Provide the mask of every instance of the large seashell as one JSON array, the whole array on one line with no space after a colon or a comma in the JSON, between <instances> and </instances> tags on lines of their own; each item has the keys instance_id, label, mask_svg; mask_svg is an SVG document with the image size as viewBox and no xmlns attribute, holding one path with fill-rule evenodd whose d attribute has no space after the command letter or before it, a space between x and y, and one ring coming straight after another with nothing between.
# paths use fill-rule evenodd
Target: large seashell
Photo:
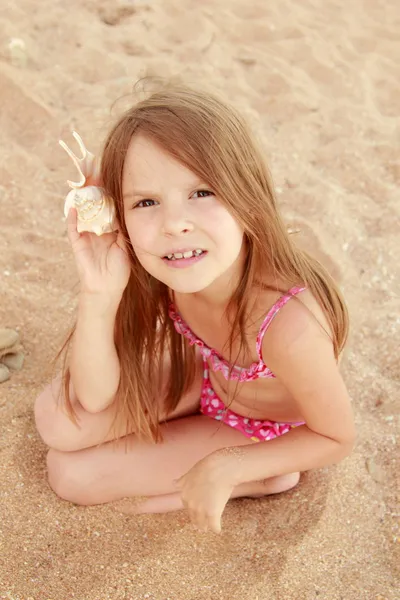
<instances>
[{"instance_id":1,"label":"large seashell","mask_svg":"<svg viewBox=\"0 0 400 600\"><path fill-rule=\"evenodd\" d=\"M87 231L92 232L99 236L105 233L113 232L114 228L113 225L115 217L115 210L114 205L105 195L101 188L94 186L89 186L79 189L75 189L70 191L66 198L64 208L64 214L66 218L71 207L77 208L77 230L79 233Z\"/></svg>"},{"instance_id":2,"label":"large seashell","mask_svg":"<svg viewBox=\"0 0 400 600\"><path fill-rule=\"evenodd\" d=\"M80 179L77 183L69 180L67 182L71 189L65 200L64 209L64 215L67 216L71 207L77 208L77 230L79 233L84 232L92 232L99 236L105 233L111 232L115 230L115 207L112 199L106 195L102 187L90 184L97 181L99 176L99 171L97 162L95 156L87 150L80 136L74 131L73 136L77 141L82 154L81 158L77 157L61 139L59 143L71 158L78 171Z\"/></svg>"}]
</instances>

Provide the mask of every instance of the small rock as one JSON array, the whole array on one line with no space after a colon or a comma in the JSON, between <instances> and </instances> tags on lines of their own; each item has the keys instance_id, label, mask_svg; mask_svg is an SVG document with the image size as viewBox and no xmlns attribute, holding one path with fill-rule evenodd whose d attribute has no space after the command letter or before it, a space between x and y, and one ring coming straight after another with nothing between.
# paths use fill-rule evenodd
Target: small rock
<instances>
[{"instance_id":1,"label":"small rock","mask_svg":"<svg viewBox=\"0 0 400 600\"><path fill-rule=\"evenodd\" d=\"M15 330L4 328L6 329L0 329L0 348L8 348L12 346L19 340L19 336L18 332L14 331Z\"/></svg>"},{"instance_id":2,"label":"small rock","mask_svg":"<svg viewBox=\"0 0 400 600\"><path fill-rule=\"evenodd\" d=\"M386 479L385 473L384 472L375 462L375 461L374 457L368 457L365 462L367 470L370 475L372 479L378 483L384 483Z\"/></svg>"},{"instance_id":3,"label":"small rock","mask_svg":"<svg viewBox=\"0 0 400 600\"><path fill-rule=\"evenodd\" d=\"M18 371L22 368L24 360L24 355L21 351L16 353L9 353L2 357L1 362L9 368L9 369Z\"/></svg>"},{"instance_id":4,"label":"small rock","mask_svg":"<svg viewBox=\"0 0 400 600\"><path fill-rule=\"evenodd\" d=\"M22 347L20 343L16 341L16 343L8 347L1 347L1 344L0 347L0 363L1 361L3 356L7 355L8 354L14 354L21 351Z\"/></svg>"},{"instance_id":5,"label":"small rock","mask_svg":"<svg viewBox=\"0 0 400 600\"><path fill-rule=\"evenodd\" d=\"M10 376L10 372L6 365L0 364L0 383L4 382L8 380Z\"/></svg>"},{"instance_id":6,"label":"small rock","mask_svg":"<svg viewBox=\"0 0 400 600\"><path fill-rule=\"evenodd\" d=\"M256 64L256 59L255 59L251 57L246 57L242 56L244 57L238 57L237 60L243 64L248 65L252 65Z\"/></svg>"},{"instance_id":7,"label":"small rock","mask_svg":"<svg viewBox=\"0 0 400 600\"><path fill-rule=\"evenodd\" d=\"M8 45L10 57L11 64L16 67L24 68L27 64L27 55L26 46L24 40L17 38L12 38Z\"/></svg>"},{"instance_id":8,"label":"small rock","mask_svg":"<svg viewBox=\"0 0 400 600\"><path fill-rule=\"evenodd\" d=\"M119 25L122 21L132 16L136 11L138 7L127 3L123 3L118 6L107 6L107 8L101 8L99 11L99 16L102 22L110 26L115 26Z\"/></svg>"}]
</instances>

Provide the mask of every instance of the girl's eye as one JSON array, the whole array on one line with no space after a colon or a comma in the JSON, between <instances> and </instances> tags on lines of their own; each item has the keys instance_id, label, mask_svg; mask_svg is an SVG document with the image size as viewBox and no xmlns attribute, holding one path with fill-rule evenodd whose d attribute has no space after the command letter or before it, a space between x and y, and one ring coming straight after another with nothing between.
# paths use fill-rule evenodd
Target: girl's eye
<instances>
[{"instance_id":1,"label":"girl's eye","mask_svg":"<svg viewBox=\"0 0 400 600\"><path fill-rule=\"evenodd\" d=\"M193 194L199 194L199 197L203 197L201 198L208 197L209 195L213 195L215 194L211 191L207 190L198 190Z\"/></svg>"},{"instance_id":2,"label":"girl's eye","mask_svg":"<svg viewBox=\"0 0 400 600\"><path fill-rule=\"evenodd\" d=\"M134 208L138 208L153 206L155 202L154 200L150 199L144 199L135 205Z\"/></svg>"}]
</instances>

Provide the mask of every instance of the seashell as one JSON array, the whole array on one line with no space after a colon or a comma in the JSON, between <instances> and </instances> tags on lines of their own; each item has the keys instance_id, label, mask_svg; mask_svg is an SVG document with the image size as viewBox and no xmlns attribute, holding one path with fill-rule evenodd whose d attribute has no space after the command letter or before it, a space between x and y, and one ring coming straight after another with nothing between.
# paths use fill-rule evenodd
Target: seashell
<instances>
[{"instance_id":1,"label":"seashell","mask_svg":"<svg viewBox=\"0 0 400 600\"><path fill-rule=\"evenodd\" d=\"M115 229L113 226L115 215L115 209L113 203L108 201L101 188L94 186L89 186L76 190L71 190L66 198L64 206L64 214L66 218L71 207L77 208L77 231L80 233L86 231L92 232L99 236L105 233L111 232Z\"/></svg>"},{"instance_id":2,"label":"seashell","mask_svg":"<svg viewBox=\"0 0 400 600\"><path fill-rule=\"evenodd\" d=\"M65 150L72 160L78 171L80 179L77 183L69 180L67 182L71 190L66 197L64 207L64 214L67 218L70 207L75 207L77 211L77 230L79 233L84 232L92 232L99 236L105 233L113 232L116 228L115 223L115 208L113 200L107 196L102 188L91 183L97 181L99 176L99 169L95 156L87 150L80 136L74 131L73 136L77 141L82 154L81 158L77 157L62 140L59 140L61 147Z\"/></svg>"}]
</instances>

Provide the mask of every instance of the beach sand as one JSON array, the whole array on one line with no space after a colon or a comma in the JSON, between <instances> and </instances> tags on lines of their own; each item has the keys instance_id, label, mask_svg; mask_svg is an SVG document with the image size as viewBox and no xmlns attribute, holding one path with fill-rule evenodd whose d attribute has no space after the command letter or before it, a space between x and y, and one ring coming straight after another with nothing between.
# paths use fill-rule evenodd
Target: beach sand
<instances>
[{"instance_id":1,"label":"beach sand","mask_svg":"<svg viewBox=\"0 0 400 600\"><path fill-rule=\"evenodd\" d=\"M10 600L210 600L394 600L399 552L395 483L396 403L399 396L399 162L398 76L400 13L396 0L319 1L171 0L38 2L21 0L0 7L0 202L0 326L18 330L25 353L25 366L0 385L1 446L0 503L0 598ZM92 151L99 151L106 132L140 76L146 75L183 76L190 82L204 82L227 94L234 105L243 110L264 146L288 227L301 230L297 237L320 258L340 282L351 311L351 333L342 368L355 410L358 440L354 453L340 464L304 474L298 487L282 496L258 500L240 499L227 504L221 536L196 532L183 511L164 515L126 516L111 506L79 507L58 499L46 483L45 448L34 427L33 400L51 377L50 363L74 317L78 288L76 272L66 236L62 211L68 179L76 174L57 140L61 138L74 147L71 131L76 129Z\"/></svg>"}]
</instances>

